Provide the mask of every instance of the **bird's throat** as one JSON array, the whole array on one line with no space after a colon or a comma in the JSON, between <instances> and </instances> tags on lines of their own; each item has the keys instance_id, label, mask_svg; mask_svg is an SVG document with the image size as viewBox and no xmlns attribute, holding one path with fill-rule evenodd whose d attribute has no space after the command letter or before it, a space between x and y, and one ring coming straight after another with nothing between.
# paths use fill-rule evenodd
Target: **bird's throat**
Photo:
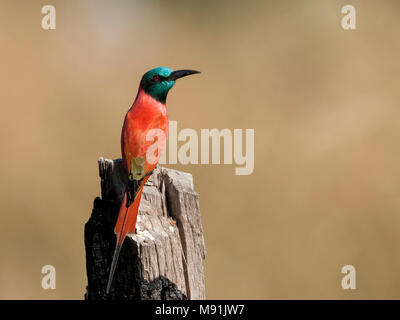
<instances>
[{"instance_id":1,"label":"bird's throat","mask_svg":"<svg viewBox=\"0 0 400 320\"><path fill-rule=\"evenodd\" d=\"M166 99L169 91L173 86L175 82L173 81L164 81L151 86L150 86L146 88L142 88L145 92L153 98L160 102L164 104L166 103Z\"/></svg>"}]
</instances>

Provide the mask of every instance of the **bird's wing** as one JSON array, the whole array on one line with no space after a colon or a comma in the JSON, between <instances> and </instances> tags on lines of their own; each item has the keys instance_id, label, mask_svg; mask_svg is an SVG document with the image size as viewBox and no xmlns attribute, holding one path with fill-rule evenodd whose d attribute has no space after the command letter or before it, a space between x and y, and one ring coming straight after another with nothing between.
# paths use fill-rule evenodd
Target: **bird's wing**
<instances>
[{"instance_id":1,"label":"bird's wing","mask_svg":"<svg viewBox=\"0 0 400 320\"><path fill-rule=\"evenodd\" d=\"M127 170L128 177L127 188L128 196L127 203L128 207L136 198L138 193L143 186L141 182L145 178L149 176L155 168L158 162L160 155L160 149L163 150L166 144L167 118L161 114L154 116L150 119L145 119L138 117L130 118L129 121L125 121L122 137L122 151L124 164Z\"/></svg>"}]
</instances>

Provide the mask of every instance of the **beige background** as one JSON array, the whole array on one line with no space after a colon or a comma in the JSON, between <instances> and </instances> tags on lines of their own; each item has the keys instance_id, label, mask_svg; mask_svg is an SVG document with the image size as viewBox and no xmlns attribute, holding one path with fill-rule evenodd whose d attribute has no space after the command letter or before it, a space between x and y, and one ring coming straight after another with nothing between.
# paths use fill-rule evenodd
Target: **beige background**
<instances>
[{"instance_id":1,"label":"beige background","mask_svg":"<svg viewBox=\"0 0 400 320\"><path fill-rule=\"evenodd\" d=\"M170 93L167 104L171 120L177 120L180 128L255 128L255 172L249 176L234 176L234 165L173 165L169 166L192 173L199 194L207 251L205 264L207 297L240 299L333 298L400 298L400 191L399 105L400 47L400 4L398 0L328 1L313 0L257 1L107 1L80 0L22 1L3 0L0 4L0 97L1 105L0 128L0 209L0 299L83 299L86 282L83 228L90 214L94 197L99 194L98 156L120 157L120 132L124 115L135 97L141 75L154 66L201 69L202 75L181 80ZM357 31L345 31L340 27L341 6L352 3L357 9ZM357 269L357 291L341 290L341 266L352 263ZM51 3L57 8L57 30L41 30L41 6ZM57 272L57 290L44 291L41 287L41 267L46 264L55 265Z\"/></svg>"}]
</instances>

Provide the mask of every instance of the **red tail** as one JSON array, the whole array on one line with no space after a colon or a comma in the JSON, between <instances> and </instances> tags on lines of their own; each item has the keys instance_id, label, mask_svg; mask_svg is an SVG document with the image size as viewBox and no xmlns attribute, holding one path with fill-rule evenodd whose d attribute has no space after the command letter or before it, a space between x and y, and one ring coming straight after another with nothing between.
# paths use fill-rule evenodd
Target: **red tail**
<instances>
[{"instance_id":1,"label":"red tail","mask_svg":"<svg viewBox=\"0 0 400 320\"><path fill-rule=\"evenodd\" d=\"M142 183L138 194L134 202L127 208L126 203L127 193L125 192L123 200L120 209L117 221L114 232L115 232L117 238L116 241L116 245L112 262L110 270L109 278L106 293L108 294L110 290L117 263L121 248L125 238L128 233L134 233L135 229L138 211L143 188L144 184L147 179L145 179Z\"/></svg>"}]
</instances>

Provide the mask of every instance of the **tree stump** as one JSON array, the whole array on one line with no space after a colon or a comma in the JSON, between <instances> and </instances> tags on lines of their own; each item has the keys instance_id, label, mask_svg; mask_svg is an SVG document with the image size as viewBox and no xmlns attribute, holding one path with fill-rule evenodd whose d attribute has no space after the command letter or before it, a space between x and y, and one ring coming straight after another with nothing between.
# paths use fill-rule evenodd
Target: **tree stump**
<instances>
[{"instance_id":1,"label":"tree stump","mask_svg":"<svg viewBox=\"0 0 400 320\"><path fill-rule=\"evenodd\" d=\"M145 186L140 205L135 234L127 235L121 251L110 293L106 295L106 289L116 238L113 232L124 190L123 168L121 159L113 160L99 158L99 172L101 179L101 198L96 198L91 216L85 227L86 262L88 283L85 299L91 300L104 299L138 299L142 300L151 299L175 300L190 299L205 299L203 260L206 254L200 214L198 194L194 191L192 175L182 172L157 166Z\"/></svg>"}]
</instances>

